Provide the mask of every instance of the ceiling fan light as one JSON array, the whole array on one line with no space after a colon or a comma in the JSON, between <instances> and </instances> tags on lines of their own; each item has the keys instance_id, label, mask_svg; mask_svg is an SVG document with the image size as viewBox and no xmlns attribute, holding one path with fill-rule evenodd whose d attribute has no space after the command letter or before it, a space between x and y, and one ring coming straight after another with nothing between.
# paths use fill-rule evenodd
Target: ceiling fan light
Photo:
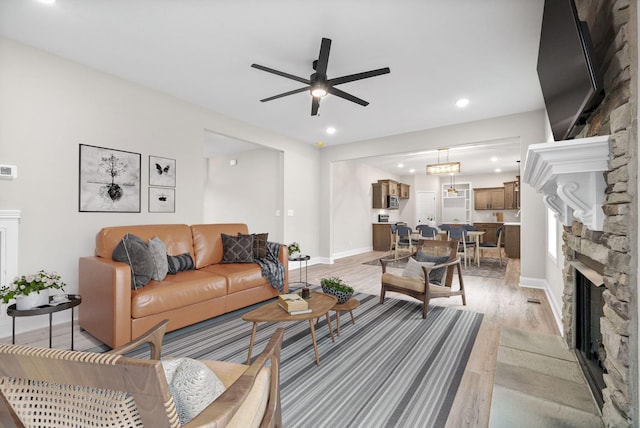
<instances>
[{"instance_id":1,"label":"ceiling fan light","mask_svg":"<svg viewBox=\"0 0 640 428\"><path fill-rule=\"evenodd\" d=\"M317 97L324 97L327 93L326 89L322 86L318 85L316 86L312 86L311 88L311 92L312 96Z\"/></svg>"}]
</instances>

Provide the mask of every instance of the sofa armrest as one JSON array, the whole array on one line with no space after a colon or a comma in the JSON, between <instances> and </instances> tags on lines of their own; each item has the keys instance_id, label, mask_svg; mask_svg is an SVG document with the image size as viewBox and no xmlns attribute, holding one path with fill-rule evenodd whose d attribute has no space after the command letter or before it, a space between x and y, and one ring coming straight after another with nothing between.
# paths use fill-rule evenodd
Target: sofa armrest
<instances>
[{"instance_id":1,"label":"sofa armrest","mask_svg":"<svg viewBox=\"0 0 640 428\"><path fill-rule=\"evenodd\" d=\"M113 348L123 345L131 340L131 272L128 264L100 257L81 257L79 261L79 289L82 299L82 303L79 307L79 325L105 344Z\"/></svg>"},{"instance_id":2,"label":"sofa armrest","mask_svg":"<svg viewBox=\"0 0 640 428\"><path fill-rule=\"evenodd\" d=\"M284 283L283 294L287 294L289 289L288 286L288 260L289 262L288 255L288 245L280 244L279 259L284 268L284 276L285 274Z\"/></svg>"}]
</instances>

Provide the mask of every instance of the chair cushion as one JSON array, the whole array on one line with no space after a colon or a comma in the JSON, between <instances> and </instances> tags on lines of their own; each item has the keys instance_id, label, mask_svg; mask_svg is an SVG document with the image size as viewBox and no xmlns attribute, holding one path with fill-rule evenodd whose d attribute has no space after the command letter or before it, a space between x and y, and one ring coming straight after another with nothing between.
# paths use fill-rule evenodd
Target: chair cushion
<instances>
[{"instance_id":1,"label":"chair cushion","mask_svg":"<svg viewBox=\"0 0 640 428\"><path fill-rule=\"evenodd\" d=\"M417 279L424 281L424 272L421 266L429 267L434 266L434 262L417 262L414 258L410 257L408 260L404 270L403 271L402 276Z\"/></svg>"},{"instance_id":2,"label":"chair cushion","mask_svg":"<svg viewBox=\"0 0 640 428\"><path fill-rule=\"evenodd\" d=\"M396 275L388 273L384 273L382 276L381 281L384 284L388 284L396 287L419 292L425 292L425 285L424 281L413 278Z\"/></svg>"},{"instance_id":3,"label":"chair cushion","mask_svg":"<svg viewBox=\"0 0 640 428\"><path fill-rule=\"evenodd\" d=\"M169 388L172 395L181 424L184 425L197 415L220 395L225 391L225 387L221 380L216 376L214 372L201 362L190 358L177 358L162 361L163 367Z\"/></svg>"},{"instance_id":4,"label":"chair cushion","mask_svg":"<svg viewBox=\"0 0 640 428\"><path fill-rule=\"evenodd\" d=\"M441 264L447 262L450 258L450 256L436 256L426 253L422 251L418 251L416 255L417 262L430 262L436 265ZM447 269L446 267L433 270L429 273L429 282L432 283L442 285L444 275Z\"/></svg>"}]
</instances>

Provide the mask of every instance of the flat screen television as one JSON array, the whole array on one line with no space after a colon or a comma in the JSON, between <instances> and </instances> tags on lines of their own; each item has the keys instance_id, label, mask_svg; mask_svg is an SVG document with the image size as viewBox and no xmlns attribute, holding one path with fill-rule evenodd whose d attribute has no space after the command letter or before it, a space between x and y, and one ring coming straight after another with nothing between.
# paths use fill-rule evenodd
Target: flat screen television
<instances>
[{"instance_id":1,"label":"flat screen television","mask_svg":"<svg viewBox=\"0 0 640 428\"><path fill-rule=\"evenodd\" d=\"M537 71L546 108L555 141L573 138L581 129L589 113L601 100L603 95L602 80L594 56L594 52L589 32L586 23L579 20L576 8L573 0L545 0L537 66Z\"/></svg>"}]
</instances>

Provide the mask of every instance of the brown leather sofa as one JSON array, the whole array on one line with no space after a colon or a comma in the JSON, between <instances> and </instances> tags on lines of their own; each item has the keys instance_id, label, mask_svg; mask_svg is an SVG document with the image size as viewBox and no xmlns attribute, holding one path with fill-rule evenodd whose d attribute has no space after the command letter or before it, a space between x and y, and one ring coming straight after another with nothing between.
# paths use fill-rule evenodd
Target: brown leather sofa
<instances>
[{"instance_id":1,"label":"brown leather sofa","mask_svg":"<svg viewBox=\"0 0 640 428\"><path fill-rule=\"evenodd\" d=\"M244 224L205 224L197 225L172 224L105 227L96 236L95 256L79 258L79 291L82 297L82 303L79 307L79 326L110 347L117 347L137 337L164 319L169 320L167 331L172 331L244 307L276 297L280 293L262 275L260 265L253 263L220 263L223 257L222 232L229 235L248 234L248 227ZM159 281L153 280L140 289L131 290L131 271L128 264L112 260L113 250L127 233L135 235L146 241L157 236L165 243L168 255L177 255L189 252L195 264L195 270L183 271ZM284 293L288 292L288 254L286 245L280 245L279 261L284 265Z\"/></svg>"}]
</instances>

